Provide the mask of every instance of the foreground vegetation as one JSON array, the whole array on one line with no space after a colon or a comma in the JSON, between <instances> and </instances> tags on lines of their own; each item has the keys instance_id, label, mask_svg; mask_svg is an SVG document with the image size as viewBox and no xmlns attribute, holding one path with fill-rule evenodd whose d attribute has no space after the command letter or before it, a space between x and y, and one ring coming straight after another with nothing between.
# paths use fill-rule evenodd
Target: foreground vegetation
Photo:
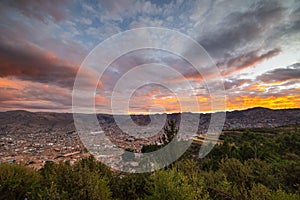
<instances>
[{"instance_id":1,"label":"foreground vegetation","mask_svg":"<svg viewBox=\"0 0 300 200\"><path fill-rule=\"evenodd\" d=\"M293 126L271 129L259 129L226 131L223 144L216 146L205 159L198 159L196 155L199 149L198 145L192 145L182 158L168 167L153 173L137 174L128 174L112 172L107 167L91 158L84 159L74 165L67 163L54 164L48 162L40 171L35 171L22 165L2 163L0 167L0 199L109 199L236 199L270 199L279 200L300 199L300 127Z\"/></svg>"}]
</instances>

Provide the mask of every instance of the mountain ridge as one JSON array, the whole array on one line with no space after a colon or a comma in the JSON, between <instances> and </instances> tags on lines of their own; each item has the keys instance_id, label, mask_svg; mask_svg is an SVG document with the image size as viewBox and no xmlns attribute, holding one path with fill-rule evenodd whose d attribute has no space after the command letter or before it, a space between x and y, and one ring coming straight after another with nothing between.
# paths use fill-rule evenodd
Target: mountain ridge
<instances>
[{"instance_id":1,"label":"mountain ridge","mask_svg":"<svg viewBox=\"0 0 300 200\"><path fill-rule=\"evenodd\" d=\"M282 108L276 109L264 107L256 106L258 107L253 107L242 109L228 110L224 111L210 112L184 112L162 113L154 113L149 115L162 114L166 114L169 115L186 113L197 114L208 114L222 112L227 112L225 113L240 111L260 110L270 110L274 111L283 110L300 110L300 108ZM12 113L16 112L33 113L38 113L45 114L49 113L64 114L75 114L71 112L58 112L38 111L34 112L36 111L21 110L17 109L18 110L14 110L0 111L0 113ZM116 115L147 115L149 114L138 114L132 113L134 114L115 114ZM95 113L98 115L113 115L113 114L105 113ZM95 114L93 113L77 113L80 114Z\"/></svg>"}]
</instances>

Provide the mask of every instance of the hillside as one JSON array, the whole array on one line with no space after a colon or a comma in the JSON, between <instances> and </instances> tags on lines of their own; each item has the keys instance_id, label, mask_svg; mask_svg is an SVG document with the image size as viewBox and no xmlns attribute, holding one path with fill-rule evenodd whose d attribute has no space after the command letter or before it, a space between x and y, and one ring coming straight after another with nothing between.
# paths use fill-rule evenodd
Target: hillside
<instances>
[{"instance_id":1,"label":"hillside","mask_svg":"<svg viewBox=\"0 0 300 200\"><path fill-rule=\"evenodd\" d=\"M56 161L63 160L69 160L73 162L87 155L86 150L76 132L73 121L73 115L70 113L52 113L38 112L36 113L17 110L19 111L0 112L0 157L1 161L8 162L16 161L25 163L39 167L47 160L52 160ZM248 110L227 112L223 131L250 128L268 128L284 126L294 124L299 124L300 114L300 109L273 110L264 108L253 108ZM143 115L137 115L131 116L134 121L141 126L141 130L135 130L124 122L126 131L120 129L115 122L113 116L105 114L97 114L98 121L107 136L109 137L113 144L124 149L132 149L140 152L144 145L158 144L164 131L160 130L157 134L146 138L148 129L143 129L150 121L149 116ZM211 114L201 114L198 130L198 134L205 133L209 124ZM181 114L167 114L167 119L177 120L178 123ZM132 134L145 134L145 136L136 138Z\"/></svg>"}]
</instances>

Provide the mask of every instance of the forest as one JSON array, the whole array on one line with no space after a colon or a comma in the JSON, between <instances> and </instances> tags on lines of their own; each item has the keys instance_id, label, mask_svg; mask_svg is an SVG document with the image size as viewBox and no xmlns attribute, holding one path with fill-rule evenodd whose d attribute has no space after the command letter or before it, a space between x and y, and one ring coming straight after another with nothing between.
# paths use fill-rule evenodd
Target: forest
<instances>
[{"instance_id":1,"label":"forest","mask_svg":"<svg viewBox=\"0 0 300 200\"><path fill-rule=\"evenodd\" d=\"M208 156L202 159L198 158L199 145L193 144L181 158L166 168L150 173L134 174L111 171L108 167L91 157L82 159L72 166L67 162L58 163L47 162L43 168L37 171L23 165L14 163L0 163L0 199L68 199L72 200L95 199L118 199L122 200L143 199L179 200L200 199L222 199L293 200L300 199L300 129L299 124L276 128L246 129L223 131L223 143L215 146Z\"/></svg>"}]
</instances>

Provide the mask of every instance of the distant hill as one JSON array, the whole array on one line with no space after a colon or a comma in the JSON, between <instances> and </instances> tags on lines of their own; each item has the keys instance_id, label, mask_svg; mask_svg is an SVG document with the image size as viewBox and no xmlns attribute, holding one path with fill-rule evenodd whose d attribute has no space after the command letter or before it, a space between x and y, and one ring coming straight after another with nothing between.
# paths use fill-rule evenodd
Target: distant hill
<instances>
[{"instance_id":1,"label":"distant hill","mask_svg":"<svg viewBox=\"0 0 300 200\"><path fill-rule=\"evenodd\" d=\"M67 160L74 163L76 160L89 155L85 146L83 145L82 140L76 132L72 113L34 112L19 110L14 111L0 112L0 162L23 162L29 165L39 168L47 161L58 161ZM293 109L275 110L263 108L252 108L247 110L226 112L226 119L223 130L238 130L248 128L267 128L276 127L300 123L300 109ZM159 140L163 130L158 129L154 135L150 134L153 130L141 127L141 130L131 125L128 118L122 118L124 123L122 129L118 127L112 115L104 114L97 114L97 118L102 128L113 144L125 149L133 149L140 150L144 145L152 144ZM197 134L206 133L210 122L211 114L208 113L204 114L197 114L200 118ZM135 123L141 126L145 126L150 123L153 116L141 115L132 115L131 118ZM166 115L157 115L160 117L175 120L179 122L181 115L180 113ZM192 120L195 113L185 113L189 117L190 123L184 127L195 131Z\"/></svg>"},{"instance_id":2,"label":"distant hill","mask_svg":"<svg viewBox=\"0 0 300 200\"><path fill-rule=\"evenodd\" d=\"M65 133L66 132L75 130L72 113L63 113L41 112L31 112L20 110L0 112L0 134L11 133L38 133L44 132L46 133L52 131ZM230 111L226 112L226 121L223 129L247 128L268 127L275 127L292 124L300 124L300 109L285 109L275 110L259 107L258 107L248 109L239 111ZM112 115L104 114L97 114L99 122L105 124L111 124L115 123ZM139 124L144 125L149 124L149 116L141 115L135 115L131 118ZM211 114L200 114L200 124L204 130L207 125L208 125ZM175 114L168 114L168 119L179 119L181 114L177 113Z\"/></svg>"},{"instance_id":3,"label":"distant hill","mask_svg":"<svg viewBox=\"0 0 300 200\"><path fill-rule=\"evenodd\" d=\"M20 110L12 111L0 112L0 133L7 133L5 132L14 133L33 133L44 132L46 133L54 130L58 132L64 132L74 130L73 117L71 113L61 113L31 112Z\"/></svg>"},{"instance_id":4,"label":"distant hill","mask_svg":"<svg viewBox=\"0 0 300 200\"><path fill-rule=\"evenodd\" d=\"M292 124L300 124L300 108L294 109L281 109L275 110L267 108L256 107L240 111L232 111L226 113L226 121L224 129L237 128L260 128L264 127L268 128L282 126Z\"/></svg>"}]
</instances>

